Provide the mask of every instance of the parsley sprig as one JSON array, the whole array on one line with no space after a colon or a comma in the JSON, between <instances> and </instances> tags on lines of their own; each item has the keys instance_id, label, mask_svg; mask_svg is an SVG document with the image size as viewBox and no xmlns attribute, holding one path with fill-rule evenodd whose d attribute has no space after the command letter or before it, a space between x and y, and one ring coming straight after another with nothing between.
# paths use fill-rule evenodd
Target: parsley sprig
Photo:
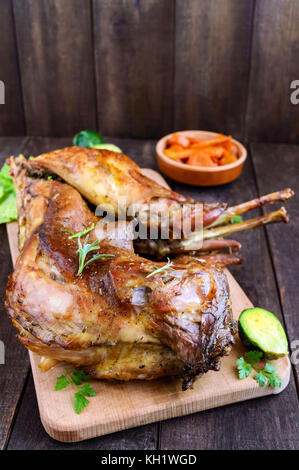
<instances>
[{"instance_id":1,"label":"parsley sprig","mask_svg":"<svg viewBox=\"0 0 299 470\"><path fill-rule=\"evenodd\" d=\"M247 362L242 356L236 361L239 379L243 379L247 377L251 374L252 370L257 371L253 377L262 388L267 384L271 387L281 387L281 379L276 371L276 367L272 364L268 363L265 364L264 368L258 368L253 365L260 361L263 356L263 352L259 351L250 351L244 354L249 362Z\"/></svg>"},{"instance_id":2,"label":"parsley sprig","mask_svg":"<svg viewBox=\"0 0 299 470\"><path fill-rule=\"evenodd\" d=\"M168 275L170 273L166 272L169 270L173 271L175 269L171 267L174 265L172 261L167 257L167 264L161 267L153 266L150 267L153 269L154 269L154 271L147 275L146 278L149 278L159 273L163 273L161 277L164 277Z\"/></svg>"},{"instance_id":3,"label":"parsley sprig","mask_svg":"<svg viewBox=\"0 0 299 470\"><path fill-rule=\"evenodd\" d=\"M65 388L70 384L73 384L77 390L77 391L74 395L73 405L76 413L79 414L88 406L89 400L85 397L92 397L96 396L95 390L91 387L90 383L85 382L91 378L81 370L76 370L71 374L67 368L65 368L65 374L58 377L55 387L56 392ZM83 385L80 388L79 385Z\"/></svg>"},{"instance_id":4,"label":"parsley sprig","mask_svg":"<svg viewBox=\"0 0 299 470\"><path fill-rule=\"evenodd\" d=\"M281 387L281 380L276 371L276 367L269 363L266 363L265 368L261 371L257 373L254 375L254 379L258 382L260 386L264 386L267 382L268 379L268 385L271 387Z\"/></svg>"}]
</instances>

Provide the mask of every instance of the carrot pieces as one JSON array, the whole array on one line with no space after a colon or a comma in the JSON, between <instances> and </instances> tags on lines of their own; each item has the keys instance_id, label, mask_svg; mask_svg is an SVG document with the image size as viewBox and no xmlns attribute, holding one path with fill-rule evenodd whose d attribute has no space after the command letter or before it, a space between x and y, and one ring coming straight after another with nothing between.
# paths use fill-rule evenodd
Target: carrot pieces
<instances>
[{"instance_id":1,"label":"carrot pieces","mask_svg":"<svg viewBox=\"0 0 299 470\"><path fill-rule=\"evenodd\" d=\"M178 160L183 159L190 156L192 152L192 150L190 149L185 149L181 146L177 145L171 145L173 146L167 148L164 150L164 154L173 159Z\"/></svg>"},{"instance_id":2,"label":"carrot pieces","mask_svg":"<svg viewBox=\"0 0 299 470\"><path fill-rule=\"evenodd\" d=\"M167 147L164 151L164 154L168 157L186 164L196 166L215 167L229 164L237 160L238 156L238 149L235 143L231 141L231 136L227 136L220 134L215 137L216 138L205 140L191 137L175 132L167 142Z\"/></svg>"},{"instance_id":3,"label":"carrot pieces","mask_svg":"<svg viewBox=\"0 0 299 470\"><path fill-rule=\"evenodd\" d=\"M237 157L228 151L226 149L223 157L220 162L220 165L226 165L235 162L237 159Z\"/></svg>"},{"instance_id":4,"label":"carrot pieces","mask_svg":"<svg viewBox=\"0 0 299 470\"><path fill-rule=\"evenodd\" d=\"M217 166L217 163L216 163L212 160L209 152L201 151L196 151L198 152L189 157L186 163L189 165L200 166L212 167Z\"/></svg>"},{"instance_id":5,"label":"carrot pieces","mask_svg":"<svg viewBox=\"0 0 299 470\"><path fill-rule=\"evenodd\" d=\"M175 145L179 145L186 148L190 145L190 139L184 135L182 134L176 133L172 135L168 141L168 145L171 146Z\"/></svg>"},{"instance_id":6,"label":"carrot pieces","mask_svg":"<svg viewBox=\"0 0 299 470\"><path fill-rule=\"evenodd\" d=\"M231 137L232 136L225 136L221 134L220 134L215 138L207 140L201 140L198 142L194 142L194 146L195 146L198 148L206 148L217 145L224 144L230 141Z\"/></svg>"}]
</instances>

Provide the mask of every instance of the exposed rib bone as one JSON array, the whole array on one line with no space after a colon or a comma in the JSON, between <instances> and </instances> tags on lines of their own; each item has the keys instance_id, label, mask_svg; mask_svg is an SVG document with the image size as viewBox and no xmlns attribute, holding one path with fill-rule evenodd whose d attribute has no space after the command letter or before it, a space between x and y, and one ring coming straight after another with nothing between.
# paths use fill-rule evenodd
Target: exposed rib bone
<instances>
[{"instance_id":1,"label":"exposed rib bone","mask_svg":"<svg viewBox=\"0 0 299 470\"><path fill-rule=\"evenodd\" d=\"M290 188L286 188L286 189L269 194L235 206L227 208L209 227L213 227L218 226L229 221L234 216L242 214L246 212L265 205L270 204L277 202L285 202L289 199L294 195L294 191Z\"/></svg>"},{"instance_id":2,"label":"exposed rib bone","mask_svg":"<svg viewBox=\"0 0 299 470\"><path fill-rule=\"evenodd\" d=\"M230 254L226 253L216 253L218 254L202 256L199 259L205 260L208 264L217 264L223 266L234 264L238 265L242 264L243 260L240 254L238 253L234 253Z\"/></svg>"},{"instance_id":3,"label":"exposed rib bone","mask_svg":"<svg viewBox=\"0 0 299 470\"><path fill-rule=\"evenodd\" d=\"M136 243L140 251L150 253L150 244L152 244L152 253L162 258L168 255L179 254L196 251L200 254L210 251L217 251L227 247L240 248L239 241L218 239L236 232L242 231L271 223L284 222L288 222L289 220L287 213L284 207L281 207L280 209L265 215L247 220L240 223L229 224L206 229L201 232L195 232L188 240L176 240L172 242L161 240L157 241L149 240L138 242Z\"/></svg>"},{"instance_id":4,"label":"exposed rib bone","mask_svg":"<svg viewBox=\"0 0 299 470\"><path fill-rule=\"evenodd\" d=\"M237 232L242 231L263 225L276 222L288 222L289 220L287 213L284 207L282 207L278 210L265 215L244 221L240 223L230 224L204 230L203 234L204 240L208 240L214 238L225 236Z\"/></svg>"},{"instance_id":5,"label":"exposed rib bone","mask_svg":"<svg viewBox=\"0 0 299 470\"><path fill-rule=\"evenodd\" d=\"M241 245L238 241L229 239L211 239L207 240L204 240L202 244L201 248L197 249L198 252L205 252L219 250L230 247L234 248L241 249ZM180 244L182 245L182 249L184 249L184 241ZM189 249L190 251L190 247L189 245Z\"/></svg>"},{"instance_id":6,"label":"exposed rib bone","mask_svg":"<svg viewBox=\"0 0 299 470\"><path fill-rule=\"evenodd\" d=\"M164 240L139 240L134 244L140 253L146 253L159 258L164 258L168 255L181 255L192 252L203 253L207 253L213 251L219 251L226 248L231 248L239 250L241 249L241 245L238 241L229 239L214 239L202 241L202 236L200 240L192 239L192 243L188 240L175 240L171 242Z\"/></svg>"},{"instance_id":7,"label":"exposed rib bone","mask_svg":"<svg viewBox=\"0 0 299 470\"><path fill-rule=\"evenodd\" d=\"M226 266L232 264L241 264L243 260L239 252L232 253L220 253L210 254L202 256L195 256L191 257L185 254L174 258L174 262L176 266L183 265L188 265L193 264L196 262L202 263L204 265L213 265L218 264L216 265Z\"/></svg>"}]
</instances>

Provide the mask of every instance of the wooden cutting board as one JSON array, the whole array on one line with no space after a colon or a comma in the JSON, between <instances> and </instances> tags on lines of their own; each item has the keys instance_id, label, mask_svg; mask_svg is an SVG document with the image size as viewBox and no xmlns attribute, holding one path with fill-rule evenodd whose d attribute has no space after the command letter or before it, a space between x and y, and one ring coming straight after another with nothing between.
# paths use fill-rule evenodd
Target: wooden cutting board
<instances>
[{"instance_id":1,"label":"wooden cutting board","mask_svg":"<svg viewBox=\"0 0 299 470\"><path fill-rule=\"evenodd\" d=\"M184 415L232 403L266 395L280 393L288 384L290 376L290 360L286 357L274 362L282 381L282 388L260 387L252 377L241 380L237 379L236 368L236 359L246 352L237 337L230 356L223 358L221 368L218 372L211 371L195 382L194 389L182 392L180 380L167 378L152 381L120 383L104 381L93 381L92 385L96 392L96 397L90 398L90 403L87 409L80 415L75 414L72 404L74 391L71 386L57 393L54 389L56 378L64 373L63 365L58 365L46 373L42 373L38 367L39 356L29 351L41 420L45 429L50 436L57 440L64 442L74 442L153 422ZM253 305L231 274L227 271L231 295L234 318L237 319L242 310ZM7 224L7 229L12 257L14 264L18 254L17 241L17 223ZM142 171L149 177L166 186L165 180L156 172L149 168Z\"/></svg>"}]
</instances>

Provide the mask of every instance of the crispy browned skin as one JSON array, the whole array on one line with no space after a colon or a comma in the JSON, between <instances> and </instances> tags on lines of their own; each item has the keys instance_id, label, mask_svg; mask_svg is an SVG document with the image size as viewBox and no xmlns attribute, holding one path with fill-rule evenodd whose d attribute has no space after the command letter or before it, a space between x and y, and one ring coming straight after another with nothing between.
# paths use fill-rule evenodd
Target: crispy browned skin
<instances>
[{"instance_id":1,"label":"crispy browned skin","mask_svg":"<svg viewBox=\"0 0 299 470\"><path fill-rule=\"evenodd\" d=\"M40 362L40 366L43 371L47 371L58 362L63 361L70 362L83 369L92 377L98 379L122 380L126 381L131 380L150 380L166 376L184 376L184 362L177 358L173 351L162 344L153 342L141 343L120 342L115 345L108 346L106 345L77 350L66 349L56 344L47 345L26 332L24 334L19 336L20 341L25 347L38 354L44 354L43 358Z\"/></svg>"},{"instance_id":2,"label":"crispy browned skin","mask_svg":"<svg viewBox=\"0 0 299 470\"><path fill-rule=\"evenodd\" d=\"M17 165L13 170L17 191L22 188L24 200L20 198L25 223L30 220L29 214L35 214L35 203L41 208L39 227L34 224L25 232L23 241L27 240L8 283L6 299L7 312L20 332L20 338L24 345L37 353L88 367L90 373L99 378L134 379L149 379L165 375L182 375L185 388L191 385L194 377L211 369L219 370L221 356L229 353L233 341L234 325L226 276L220 267L212 266L187 257L175 262L175 269L165 277L160 274L147 277L153 270L152 262L135 255L133 251L107 238L101 240L99 253L114 254L113 258L100 259L86 266L81 276L77 276L78 262L78 243L76 239L69 240L65 229L78 232L98 222L78 192L69 185L55 181L36 180L26 177ZM89 233L89 243L97 238L97 229ZM160 267L165 263L154 263Z\"/></svg>"},{"instance_id":3,"label":"crispy browned skin","mask_svg":"<svg viewBox=\"0 0 299 470\"><path fill-rule=\"evenodd\" d=\"M251 219L240 224L236 223L223 227L233 217L258 207L280 201L284 202L294 195L293 191L289 188L229 208L223 203L197 203L162 186L144 176L138 166L126 155L104 150L89 149L80 147L70 147L47 153L25 163L26 167L32 172L39 174L49 173L59 176L74 187L92 203L100 208L114 214L119 218L123 218L134 215L139 223L139 227L148 227L144 237L140 235L134 244L138 252L160 258L181 253L200 254L213 251L213 255L220 249L238 249L238 243L232 240L228 243L220 242L219 237L268 223L287 221L287 216L283 208L279 211L255 219ZM170 230L168 236L161 236L161 228L165 224ZM149 228L157 232L155 236L149 236ZM182 208L190 211L188 215L183 215ZM119 202L126 211L119 212ZM181 230L186 221L188 228ZM203 232L199 227L203 225Z\"/></svg>"},{"instance_id":4,"label":"crispy browned skin","mask_svg":"<svg viewBox=\"0 0 299 470\"><path fill-rule=\"evenodd\" d=\"M181 209L183 205L188 203L191 210L191 230L194 225L197 217L203 217L204 226L210 225L225 210L226 204L218 203L195 203L192 199L187 198L164 187L143 175L138 165L125 155L106 150L78 147L68 147L41 155L27 162L28 168L39 173L44 172L57 175L74 187L91 203L108 211L114 211L118 217L119 201L126 200L126 207L140 205L138 212L139 218L148 220L148 213L150 204L158 204L162 212L168 211L173 227L181 222L182 213Z\"/></svg>"}]
</instances>

